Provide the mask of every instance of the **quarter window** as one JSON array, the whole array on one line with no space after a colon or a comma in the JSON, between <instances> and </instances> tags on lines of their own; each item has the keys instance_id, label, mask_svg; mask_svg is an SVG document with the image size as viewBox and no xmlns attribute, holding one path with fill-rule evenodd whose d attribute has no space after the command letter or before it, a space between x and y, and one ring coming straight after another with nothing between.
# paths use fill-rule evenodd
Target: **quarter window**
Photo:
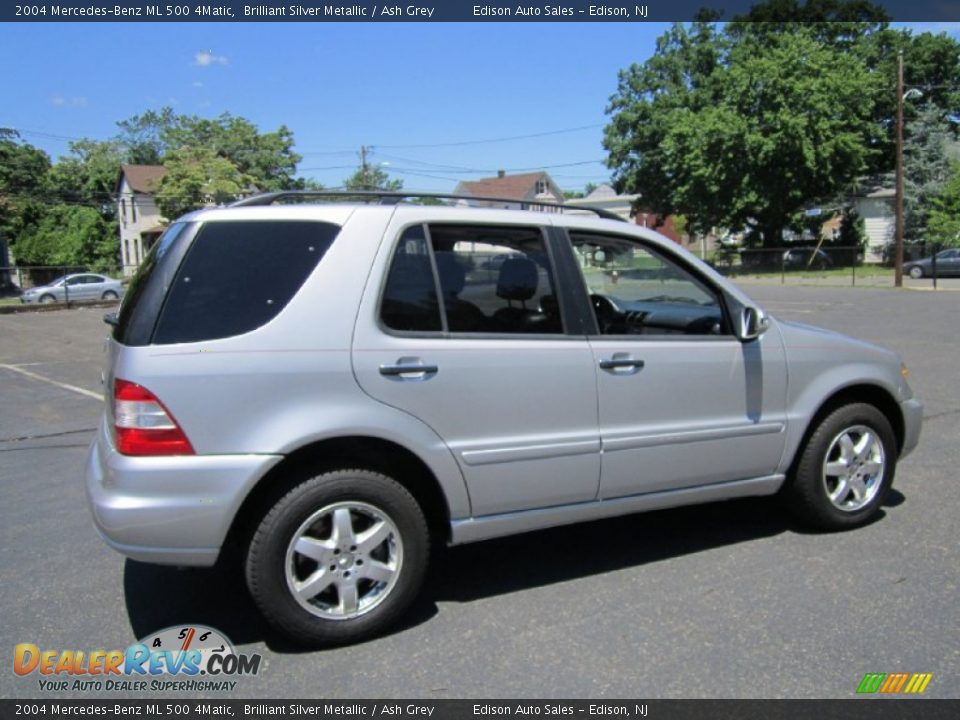
<instances>
[{"instance_id":1,"label":"quarter window","mask_svg":"<svg viewBox=\"0 0 960 720\"><path fill-rule=\"evenodd\" d=\"M176 274L161 312L153 340L157 344L201 341L228 337L248 332L272 320L288 303L320 261L340 229L328 223L304 221L223 221L207 223L201 227Z\"/></svg>"},{"instance_id":2,"label":"quarter window","mask_svg":"<svg viewBox=\"0 0 960 720\"><path fill-rule=\"evenodd\" d=\"M729 334L722 304L717 293L683 266L635 241L607 236L573 232L569 235L588 290L600 333L606 335L662 335L713 336Z\"/></svg>"}]
</instances>

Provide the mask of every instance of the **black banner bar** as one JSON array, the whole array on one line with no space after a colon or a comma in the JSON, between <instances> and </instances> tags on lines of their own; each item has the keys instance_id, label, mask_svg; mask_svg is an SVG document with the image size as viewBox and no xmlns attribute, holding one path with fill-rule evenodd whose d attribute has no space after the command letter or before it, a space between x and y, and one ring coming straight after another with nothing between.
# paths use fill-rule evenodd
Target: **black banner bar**
<instances>
[{"instance_id":1,"label":"black banner bar","mask_svg":"<svg viewBox=\"0 0 960 720\"><path fill-rule=\"evenodd\" d=\"M70 717L110 717L193 718L197 720L220 717L242 720L262 720L293 717L311 720L486 720L493 718L535 718L605 720L713 720L762 718L766 720L916 720L960 718L960 700L930 700L895 698L847 700L624 700L585 701L581 700L315 700L190 700L164 699L128 700L0 700L0 720Z\"/></svg>"},{"instance_id":2,"label":"black banner bar","mask_svg":"<svg viewBox=\"0 0 960 720\"><path fill-rule=\"evenodd\" d=\"M337 0L333 2L262 0L208 2L156 0L66 0L59 2L25 0L21 3L4 3L0 11L0 22L371 22L625 22L690 21L702 9L718 11L724 21L746 12L758 0L567 0L551 0L547 2L506 2L502 0L422 0L407 2ZM955 0L874 0L896 21L960 21L960 3Z\"/></svg>"}]
</instances>

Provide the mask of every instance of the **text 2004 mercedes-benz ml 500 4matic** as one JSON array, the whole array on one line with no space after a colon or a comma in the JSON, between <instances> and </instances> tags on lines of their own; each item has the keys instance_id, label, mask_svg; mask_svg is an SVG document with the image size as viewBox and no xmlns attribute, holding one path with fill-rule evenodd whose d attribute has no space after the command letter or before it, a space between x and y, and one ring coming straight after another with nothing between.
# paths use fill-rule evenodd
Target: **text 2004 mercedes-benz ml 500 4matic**
<instances>
[{"instance_id":1,"label":"text 2004 mercedes-benz ml 500 4matic","mask_svg":"<svg viewBox=\"0 0 960 720\"><path fill-rule=\"evenodd\" d=\"M629 513L748 496L777 496L807 524L832 531L853 528L873 519L890 489L897 462L917 445L923 409L907 383L907 370L894 352L821 329L775 320L704 263L655 232L577 208L540 212L412 203L384 193L335 202L310 194L276 193L190 214L171 225L143 262L113 323L106 364L108 406L86 467L86 486L96 527L109 545L137 561L202 566L235 556L256 604L273 627L298 642L321 646L356 641L387 629L408 609L422 583L433 546L468 542Z\"/></svg>"}]
</instances>

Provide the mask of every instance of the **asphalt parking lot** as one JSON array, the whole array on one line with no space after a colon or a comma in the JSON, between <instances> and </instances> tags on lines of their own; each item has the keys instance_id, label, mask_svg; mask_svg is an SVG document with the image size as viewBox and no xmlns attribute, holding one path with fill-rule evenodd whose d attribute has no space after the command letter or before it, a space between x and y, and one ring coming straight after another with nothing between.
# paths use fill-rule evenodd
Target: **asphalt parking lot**
<instances>
[{"instance_id":1,"label":"asphalt parking lot","mask_svg":"<svg viewBox=\"0 0 960 720\"><path fill-rule=\"evenodd\" d=\"M386 637L348 648L306 652L279 639L258 619L241 581L225 569L181 570L130 562L107 548L93 530L82 492L84 454L102 410L100 379L104 309L82 309L0 316L0 655L0 697L40 697L36 675L20 679L10 670L14 644L28 641L49 649L121 649L152 631L181 623L202 623L220 629L243 650L265 657L259 676L242 681L235 698L472 698L851 697L866 672L933 672L925 696L960 698L959 559L960 384L957 380L960 292L759 286L746 289L774 315L827 327L897 349L910 367L913 389L925 402L925 423L919 449L901 464L892 498L879 521L852 533L810 534L797 527L768 501L748 500L640 515L450 549L438 557L429 583L407 624ZM63 692L49 697L91 696Z\"/></svg>"}]
</instances>

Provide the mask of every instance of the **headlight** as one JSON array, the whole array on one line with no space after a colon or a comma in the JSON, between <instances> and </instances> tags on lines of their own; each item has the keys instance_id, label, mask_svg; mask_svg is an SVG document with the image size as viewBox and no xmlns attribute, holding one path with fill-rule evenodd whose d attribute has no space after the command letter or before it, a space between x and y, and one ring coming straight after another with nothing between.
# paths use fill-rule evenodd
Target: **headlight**
<instances>
[{"instance_id":1,"label":"headlight","mask_svg":"<svg viewBox=\"0 0 960 720\"><path fill-rule=\"evenodd\" d=\"M908 367L902 362L901 364L900 373L903 379L909 379L910 372Z\"/></svg>"}]
</instances>

